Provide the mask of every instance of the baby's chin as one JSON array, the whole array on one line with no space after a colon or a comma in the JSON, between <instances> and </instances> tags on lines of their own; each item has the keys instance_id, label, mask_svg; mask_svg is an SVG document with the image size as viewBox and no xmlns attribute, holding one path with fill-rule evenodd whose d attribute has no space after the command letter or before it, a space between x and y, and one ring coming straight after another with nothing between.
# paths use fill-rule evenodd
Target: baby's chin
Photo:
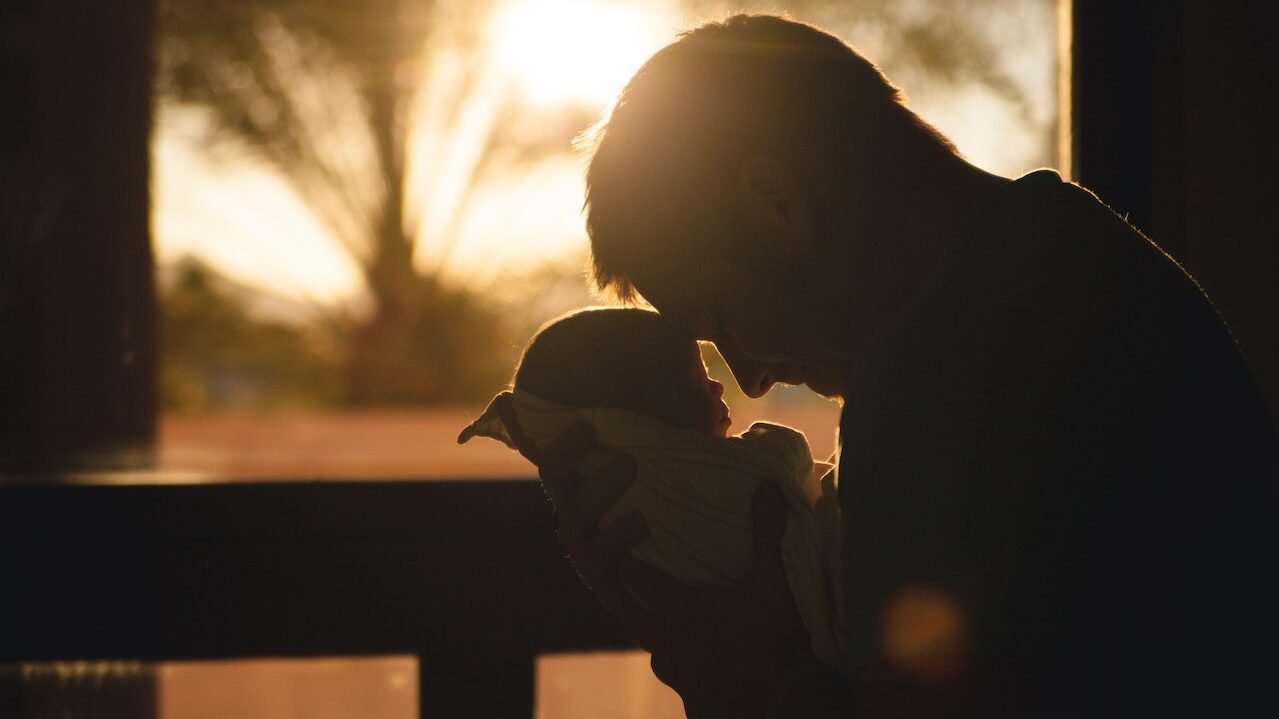
<instances>
[{"instance_id":1,"label":"baby's chin","mask_svg":"<svg viewBox=\"0 0 1279 719\"><path fill-rule=\"evenodd\" d=\"M728 437L728 431L732 424L731 416L725 414L717 423L713 435L720 437Z\"/></svg>"}]
</instances>

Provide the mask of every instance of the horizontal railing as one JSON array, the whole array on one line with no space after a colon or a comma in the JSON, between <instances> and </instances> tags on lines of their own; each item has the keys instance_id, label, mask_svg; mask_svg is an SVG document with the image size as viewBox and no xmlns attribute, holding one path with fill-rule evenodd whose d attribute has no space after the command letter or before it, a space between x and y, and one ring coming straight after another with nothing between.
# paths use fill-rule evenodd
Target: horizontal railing
<instances>
[{"instance_id":1,"label":"horizontal railing","mask_svg":"<svg viewBox=\"0 0 1279 719\"><path fill-rule=\"evenodd\" d=\"M147 660L390 654L418 655L423 717L533 716L533 665L538 654L627 647L618 627L589 595L563 558L540 486L529 480L469 482L315 482L105 486L32 484L0 487L0 529L6 554L0 602L0 662L106 659Z\"/></svg>"}]
</instances>

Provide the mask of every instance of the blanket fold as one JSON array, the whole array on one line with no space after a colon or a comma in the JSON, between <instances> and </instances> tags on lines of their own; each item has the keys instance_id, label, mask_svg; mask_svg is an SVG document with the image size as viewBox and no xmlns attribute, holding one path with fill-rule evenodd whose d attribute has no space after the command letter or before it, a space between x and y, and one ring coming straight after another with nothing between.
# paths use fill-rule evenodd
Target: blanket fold
<instances>
[{"instance_id":1,"label":"blanket fold","mask_svg":"<svg viewBox=\"0 0 1279 719\"><path fill-rule=\"evenodd\" d=\"M832 465L813 461L805 435L789 427L760 422L736 437L724 438L673 428L653 418L622 409L565 407L520 390L498 394L483 415L459 433L459 444L478 436L499 440L535 462L543 448L579 419L588 422L595 429L595 445L588 449L577 470L587 478L609 463L614 452L633 456L637 469L636 481L601 520L601 530L626 513L639 512L648 522L651 538L631 551L634 556L690 587L727 589L745 583L753 571L752 499L761 481L775 482L786 498L790 512L781 550L787 578L818 659L841 671L845 660L840 583L838 502Z\"/></svg>"}]
</instances>

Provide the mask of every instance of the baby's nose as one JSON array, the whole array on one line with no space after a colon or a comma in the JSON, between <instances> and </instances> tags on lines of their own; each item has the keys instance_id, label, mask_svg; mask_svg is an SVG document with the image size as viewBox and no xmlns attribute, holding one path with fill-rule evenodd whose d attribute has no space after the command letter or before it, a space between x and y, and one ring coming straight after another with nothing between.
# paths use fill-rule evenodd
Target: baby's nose
<instances>
[{"instance_id":1,"label":"baby's nose","mask_svg":"<svg viewBox=\"0 0 1279 719\"><path fill-rule=\"evenodd\" d=\"M724 392L724 388L723 384L715 380L710 380L710 383L712 390L713 395L717 398L721 398Z\"/></svg>"}]
</instances>

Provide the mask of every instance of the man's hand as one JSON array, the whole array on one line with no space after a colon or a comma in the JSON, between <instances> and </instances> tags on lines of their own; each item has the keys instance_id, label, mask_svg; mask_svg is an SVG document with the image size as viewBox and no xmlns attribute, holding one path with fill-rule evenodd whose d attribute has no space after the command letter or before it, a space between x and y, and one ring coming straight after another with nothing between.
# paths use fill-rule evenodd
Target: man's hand
<instances>
[{"instance_id":1,"label":"man's hand","mask_svg":"<svg viewBox=\"0 0 1279 719\"><path fill-rule=\"evenodd\" d=\"M780 556L780 542L786 526L786 502L774 485L761 486L754 500L755 572L750 583L730 591L697 590L683 585L647 565L628 557L628 551L648 538L647 526L639 515L627 515L602 532L598 522L636 479L634 458L622 456L598 475L582 478L575 467L593 440L593 428L579 423L540 453L539 475L556 508L558 536L581 576L607 609L617 616L631 640L653 653L652 664L656 676L681 694L689 718L764 716L784 678L797 667L816 663L790 590Z\"/></svg>"},{"instance_id":2,"label":"man's hand","mask_svg":"<svg viewBox=\"0 0 1279 719\"><path fill-rule=\"evenodd\" d=\"M630 456L617 455L616 462L597 475L585 479L578 475L576 468L594 437L593 427L580 421L550 444L536 461L541 481L555 508L558 537L583 580L610 612L619 619L633 641L644 646L640 636L652 619L622 583L618 569L629 550L648 538L648 528L640 514L631 514L620 518L605 531L598 530L600 520L635 480L635 462Z\"/></svg>"},{"instance_id":3,"label":"man's hand","mask_svg":"<svg viewBox=\"0 0 1279 719\"><path fill-rule=\"evenodd\" d=\"M818 664L798 612L781 562L780 547L788 513L784 497L775 486L767 483L756 492L753 504L753 524L755 532L755 571L747 585L728 591L696 591L678 584L645 564L629 560L619 566L622 582L660 617L646 638L656 676L681 694L689 718L765 716L787 676L797 668Z\"/></svg>"}]
</instances>

